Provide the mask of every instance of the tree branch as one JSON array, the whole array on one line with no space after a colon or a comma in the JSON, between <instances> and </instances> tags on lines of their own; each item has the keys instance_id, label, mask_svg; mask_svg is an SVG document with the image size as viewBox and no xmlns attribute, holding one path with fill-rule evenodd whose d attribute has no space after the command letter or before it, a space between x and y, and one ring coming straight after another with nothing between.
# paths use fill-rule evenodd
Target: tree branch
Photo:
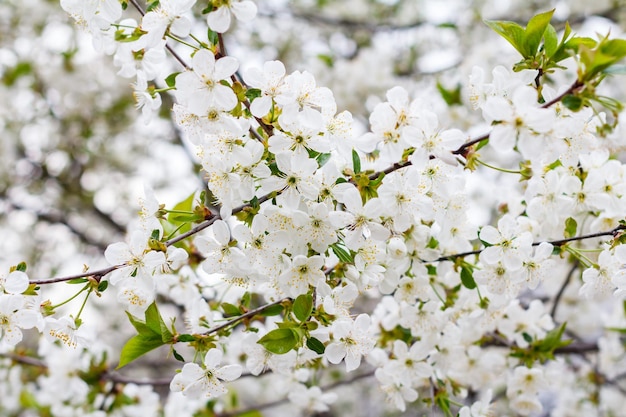
<instances>
[{"instance_id":1,"label":"tree branch","mask_svg":"<svg viewBox=\"0 0 626 417\"><path fill-rule=\"evenodd\" d=\"M280 304L290 298L284 298L274 302L264 305L253 310L251 310L244 314L236 317L220 325L213 327L203 334L207 335L212 334L248 318L252 317L258 314L275 305Z\"/></svg>"},{"instance_id":2,"label":"tree branch","mask_svg":"<svg viewBox=\"0 0 626 417\"><path fill-rule=\"evenodd\" d=\"M574 237L550 241L541 241L532 243L532 246L537 246L543 243L549 243L555 246L561 246L570 242L606 236L616 236L621 231L626 230L626 225L620 225L609 231L593 233ZM461 257L480 254L485 248L475 250L456 254L443 256L432 261L427 262L436 262L455 259Z\"/></svg>"},{"instance_id":3,"label":"tree branch","mask_svg":"<svg viewBox=\"0 0 626 417\"><path fill-rule=\"evenodd\" d=\"M564 281L555 297L553 305L550 314L554 321L557 308L562 297L573 276L574 273L579 266L578 259L574 263L574 264L568 273Z\"/></svg>"}]
</instances>

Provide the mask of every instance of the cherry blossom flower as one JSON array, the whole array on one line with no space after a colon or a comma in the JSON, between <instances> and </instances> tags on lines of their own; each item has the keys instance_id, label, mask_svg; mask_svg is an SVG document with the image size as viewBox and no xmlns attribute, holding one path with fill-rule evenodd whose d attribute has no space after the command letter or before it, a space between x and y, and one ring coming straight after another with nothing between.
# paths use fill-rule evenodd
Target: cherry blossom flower
<instances>
[{"instance_id":1,"label":"cherry blossom flower","mask_svg":"<svg viewBox=\"0 0 626 417\"><path fill-rule=\"evenodd\" d=\"M531 141L535 136L546 133L552 128L555 118L553 109L541 109L537 103L537 91L528 86L521 86L515 90L510 101L506 98L495 96L488 98L482 108L485 119L489 122L496 122L490 136L490 146L500 152L512 151L517 141Z\"/></svg>"},{"instance_id":2,"label":"cherry blossom flower","mask_svg":"<svg viewBox=\"0 0 626 417\"><path fill-rule=\"evenodd\" d=\"M231 237L229 228L226 222L219 220L214 223L212 228L213 234L213 238L203 237L196 238L196 244L201 253L205 256L205 260L202 265L203 269L208 273L227 273L232 272L238 268L246 265L244 253L239 248L230 246Z\"/></svg>"},{"instance_id":3,"label":"cherry blossom flower","mask_svg":"<svg viewBox=\"0 0 626 417\"><path fill-rule=\"evenodd\" d=\"M24 272L17 270L11 272L5 277L0 274L0 294L3 292L10 294L20 294L24 292L28 288L29 284L29 279L28 275Z\"/></svg>"},{"instance_id":4,"label":"cherry blossom flower","mask_svg":"<svg viewBox=\"0 0 626 417\"><path fill-rule=\"evenodd\" d=\"M146 76L143 71L137 71L137 81L134 85L134 90L133 95L136 101L136 107L141 110L145 125L149 123L157 110L161 107L162 101L158 92L151 91L147 83Z\"/></svg>"},{"instance_id":5,"label":"cherry blossom flower","mask_svg":"<svg viewBox=\"0 0 626 417\"><path fill-rule=\"evenodd\" d=\"M324 264L324 259L320 256L314 256L308 257L301 255L297 255L290 261L289 266L285 268L284 272L278 277L278 284L280 289L287 295L294 298L307 292L310 286L316 286L320 281L324 281L325 275L321 269Z\"/></svg>"},{"instance_id":6,"label":"cherry blossom flower","mask_svg":"<svg viewBox=\"0 0 626 417\"><path fill-rule=\"evenodd\" d=\"M257 11L257 7L252 1L248 0L238 1L240 0L221 0L213 3L217 8L209 13L207 16L207 23L210 28L216 32L222 33L227 31L230 27L231 23L231 14L240 21L247 22L253 19L256 15Z\"/></svg>"},{"instance_id":7,"label":"cherry blossom flower","mask_svg":"<svg viewBox=\"0 0 626 417\"><path fill-rule=\"evenodd\" d=\"M621 255L615 258L609 250L604 250L599 255L597 263L597 267L593 266L588 268L583 271L582 277L584 284L580 287L579 294L591 299L595 297L601 298L605 297L615 289L614 278L621 282L622 273L618 273L624 263L620 263ZM620 254L624 251L621 249Z\"/></svg>"},{"instance_id":8,"label":"cherry blossom flower","mask_svg":"<svg viewBox=\"0 0 626 417\"><path fill-rule=\"evenodd\" d=\"M173 34L181 38L185 38L189 35L191 27L191 23L189 19L183 15L189 12L197 0L160 0L159 5L154 9L145 14L142 19L141 28L147 32L145 42L147 48L152 48L158 46L168 30Z\"/></svg>"},{"instance_id":9,"label":"cherry blossom flower","mask_svg":"<svg viewBox=\"0 0 626 417\"><path fill-rule=\"evenodd\" d=\"M418 397L418 392L407 383L403 375L399 374L392 369L386 367L376 368L375 374L376 378L380 384L380 388L387 396L387 401L395 406L398 410L402 412L406 411L406 403L410 403L416 401Z\"/></svg>"},{"instance_id":10,"label":"cherry blossom flower","mask_svg":"<svg viewBox=\"0 0 626 417\"><path fill-rule=\"evenodd\" d=\"M368 354L374 348L375 342L369 331L371 320L367 314L360 314L354 321L343 319L337 321L332 325L333 342L327 346L324 354L328 361L334 364L338 364L345 359L346 371L349 372L358 368L361 362L361 357Z\"/></svg>"},{"instance_id":11,"label":"cherry blossom flower","mask_svg":"<svg viewBox=\"0 0 626 417\"><path fill-rule=\"evenodd\" d=\"M78 347L87 348L92 344L91 336L84 326L79 326L73 318L68 316L64 316L58 319L51 317L45 317L45 328L43 332L44 336L50 341L53 342L57 340L60 340L62 344L75 349Z\"/></svg>"},{"instance_id":12,"label":"cherry blossom flower","mask_svg":"<svg viewBox=\"0 0 626 417\"><path fill-rule=\"evenodd\" d=\"M228 86L221 84L221 80L228 80L235 72L239 65L235 58L226 56L216 60L214 55L210 50L202 49L195 53L192 62L193 71L184 71L176 77L176 94L179 104L184 105L192 113L198 115L205 115L213 108L231 110L237 103L237 98L232 89Z\"/></svg>"},{"instance_id":13,"label":"cherry blossom flower","mask_svg":"<svg viewBox=\"0 0 626 417\"><path fill-rule=\"evenodd\" d=\"M323 393L319 386L306 387L304 384L296 384L290 391L288 395L289 401L295 406L300 409L305 410L310 413L322 413L329 410L329 405L334 403L338 397L336 393Z\"/></svg>"},{"instance_id":14,"label":"cherry blossom flower","mask_svg":"<svg viewBox=\"0 0 626 417\"><path fill-rule=\"evenodd\" d=\"M116 22L122 16L122 6L118 0L60 0L61 7L74 18L78 25L85 27L92 31L108 29L112 23Z\"/></svg>"},{"instance_id":15,"label":"cherry blossom flower","mask_svg":"<svg viewBox=\"0 0 626 417\"><path fill-rule=\"evenodd\" d=\"M483 395L480 400L473 403L470 407L466 406L462 407L459 411L459 417L493 417L493 410L491 406L492 396L492 390L488 389Z\"/></svg>"},{"instance_id":16,"label":"cherry blossom flower","mask_svg":"<svg viewBox=\"0 0 626 417\"><path fill-rule=\"evenodd\" d=\"M146 232L137 230L130 234L128 243L124 242L119 242L109 245L105 251L105 259L112 265L119 265L121 266L110 274L109 279L112 285L116 285L126 278L136 277L143 278L147 278L152 277L157 268L165 263L166 260L164 252L150 250L148 247L148 237Z\"/></svg>"},{"instance_id":17,"label":"cherry blossom flower","mask_svg":"<svg viewBox=\"0 0 626 417\"><path fill-rule=\"evenodd\" d=\"M497 329L509 339L514 341L519 347L524 348L528 347L529 343L525 338L529 336L535 340L539 340L544 338L549 330L554 329L554 324L550 315L544 311L543 303L539 300L533 300L525 311L519 304L519 300L514 300L506 307L504 317L498 322Z\"/></svg>"},{"instance_id":18,"label":"cherry blossom flower","mask_svg":"<svg viewBox=\"0 0 626 417\"><path fill-rule=\"evenodd\" d=\"M186 363L183 367L181 372L175 375L170 384L171 391L176 392L181 392L186 396L198 398L203 396L207 398L215 398L227 393L227 390L222 381L232 381L240 377L242 370L241 366L236 364L219 366L222 360L223 353L220 349L213 348L208 351L201 366L195 363Z\"/></svg>"},{"instance_id":19,"label":"cherry blossom flower","mask_svg":"<svg viewBox=\"0 0 626 417\"><path fill-rule=\"evenodd\" d=\"M327 114L335 115L336 111L336 104L331 90L325 87L317 87L315 79L313 75L305 70L304 72L296 71L287 76L284 81L285 87L281 94L276 97L276 102L282 106L284 111L295 110L293 109L302 110L307 107L314 110L319 111L322 115Z\"/></svg>"},{"instance_id":20,"label":"cherry blossom flower","mask_svg":"<svg viewBox=\"0 0 626 417\"><path fill-rule=\"evenodd\" d=\"M10 346L14 346L22 340L22 333L21 329L29 329L38 325L38 316L35 311L26 309L24 297L20 295L8 294L0 294L0 342L5 343Z\"/></svg>"},{"instance_id":21,"label":"cherry blossom flower","mask_svg":"<svg viewBox=\"0 0 626 417\"><path fill-rule=\"evenodd\" d=\"M498 228L488 225L483 227L480 232L480 239L492 245L484 249L481 254L481 260L487 263L492 264L498 262L502 262L508 269L515 270L521 267L523 254L529 253L532 246L532 235L528 232L520 232L519 227L513 216L505 215L498 222Z\"/></svg>"},{"instance_id":22,"label":"cherry blossom flower","mask_svg":"<svg viewBox=\"0 0 626 417\"><path fill-rule=\"evenodd\" d=\"M244 79L249 86L261 90L261 96L254 99L251 104L250 109L251 113L255 116L261 118L268 114L275 102L275 98L283 92L284 88L284 79L286 72L283 62L278 61L269 61L264 63L262 71L255 67L248 69L244 75Z\"/></svg>"}]
</instances>

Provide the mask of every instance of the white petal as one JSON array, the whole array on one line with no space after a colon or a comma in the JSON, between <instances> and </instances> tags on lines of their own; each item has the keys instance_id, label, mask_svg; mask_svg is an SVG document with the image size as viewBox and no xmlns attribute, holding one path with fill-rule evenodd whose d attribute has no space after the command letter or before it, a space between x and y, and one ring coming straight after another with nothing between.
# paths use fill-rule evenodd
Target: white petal
<instances>
[{"instance_id":1,"label":"white petal","mask_svg":"<svg viewBox=\"0 0 626 417\"><path fill-rule=\"evenodd\" d=\"M240 377L242 372L242 366L234 364L232 365L228 365L223 367L216 371L216 376L221 379L225 381L232 381Z\"/></svg>"},{"instance_id":2,"label":"white petal","mask_svg":"<svg viewBox=\"0 0 626 417\"><path fill-rule=\"evenodd\" d=\"M29 279L26 273L19 271L14 271L9 274L6 279L4 283L4 290L9 293L16 294L20 294L28 288L29 284Z\"/></svg>"},{"instance_id":3,"label":"white petal","mask_svg":"<svg viewBox=\"0 0 626 417\"><path fill-rule=\"evenodd\" d=\"M326 347L324 354L325 356L331 363L336 364L340 363L346 354L346 349L344 345L340 343L332 343Z\"/></svg>"},{"instance_id":4,"label":"white petal","mask_svg":"<svg viewBox=\"0 0 626 417\"><path fill-rule=\"evenodd\" d=\"M240 2L231 4L231 10L238 20L245 22L252 20L256 16L257 12L257 8L255 4L251 1L244 1Z\"/></svg>"},{"instance_id":5,"label":"white petal","mask_svg":"<svg viewBox=\"0 0 626 417\"><path fill-rule=\"evenodd\" d=\"M226 56L216 61L215 66L215 72L214 74L216 79L226 79L236 72L239 67L239 63L237 59L230 56Z\"/></svg>"},{"instance_id":6,"label":"white petal","mask_svg":"<svg viewBox=\"0 0 626 417\"><path fill-rule=\"evenodd\" d=\"M223 352L219 349L213 348L208 351L204 359L204 363L207 368L212 369L213 369L217 368L221 361L223 356Z\"/></svg>"},{"instance_id":7,"label":"white petal","mask_svg":"<svg viewBox=\"0 0 626 417\"><path fill-rule=\"evenodd\" d=\"M223 6L212 12L207 15L207 23L211 29L217 32L222 33L227 31L230 26L230 22L231 18L230 15L230 11L228 7Z\"/></svg>"}]
</instances>

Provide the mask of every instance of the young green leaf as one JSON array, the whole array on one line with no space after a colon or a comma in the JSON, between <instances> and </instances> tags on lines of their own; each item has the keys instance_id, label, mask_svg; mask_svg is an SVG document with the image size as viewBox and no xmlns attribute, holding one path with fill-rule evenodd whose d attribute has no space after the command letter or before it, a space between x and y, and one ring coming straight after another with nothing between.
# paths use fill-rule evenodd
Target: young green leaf
<instances>
[{"instance_id":1,"label":"young green leaf","mask_svg":"<svg viewBox=\"0 0 626 417\"><path fill-rule=\"evenodd\" d=\"M193 212L193 205L195 194L194 192L184 200L180 202L174 206L173 211L178 212ZM179 232L184 233L191 229L191 225L188 220L184 219L178 219L179 214L171 213L168 216L168 220L172 223L185 223L180 227Z\"/></svg>"},{"instance_id":2,"label":"young green leaf","mask_svg":"<svg viewBox=\"0 0 626 417\"><path fill-rule=\"evenodd\" d=\"M146 322L146 326L154 333L160 336L165 344L169 342L174 338L171 332L170 332L162 318L155 302L153 302L148 308L145 313Z\"/></svg>"},{"instance_id":3,"label":"young green leaf","mask_svg":"<svg viewBox=\"0 0 626 417\"><path fill-rule=\"evenodd\" d=\"M337 244L333 244L330 246L335 255L338 257L341 262L346 263L350 263L348 264L354 263L354 259L349 251L345 249Z\"/></svg>"},{"instance_id":4,"label":"young green leaf","mask_svg":"<svg viewBox=\"0 0 626 417\"><path fill-rule=\"evenodd\" d=\"M237 316L241 315L241 311L238 307L234 305L229 303L223 302L221 305L222 310L224 311L225 317L230 317Z\"/></svg>"},{"instance_id":5,"label":"young green leaf","mask_svg":"<svg viewBox=\"0 0 626 417\"><path fill-rule=\"evenodd\" d=\"M462 284L467 288L471 290L476 289L477 285L473 277L473 275L472 271L469 267L463 266L461 270L460 276Z\"/></svg>"},{"instance_id":6,"label":"young green leaf","mask_svg":"<svg viewBox=\"0 0 626 417\"><path fill-rule=\"evenodd\" d=\"M518 23L507 21L495 21L485 20L485 23L492 29L505 39L524 57L529 57L529 51L525 44L525 30Z\"/></svg>"},{"instance_id":7,"label":"young green leaf","mask_svg":"<svg viewBox=\"0 0 626 417\"><path fill-rule=\"evenodd\" d=\"M156 334L149 335L139 334L131 338L123 347L120 356L120 361L116 369L119 369L143 355L156 348L165 344L160 335Z\"/></svg>"},{"instance_id":8,"label":"young green leaf","mask_svg":"<svg viewBox=\"0 0 626 417\"><path fill-rule=\"evenodd\" d=\"M293 306L293 310L294 314L299 321L303 322L307 320L311 314L313 309L313 297L309 294L301 294L295 299Z\"/></svg>"},{"instance_id":9,"label":"young green leaf","mask_svg":"<svg viewBox=\"0 0 626 417\"><path fill-rule=\"evenodd\" d=\"M321 341L314 337L311 337L307 339L306 346L311 350L319 354L323 354L325 351L325 346Z\"/></svg>"},{"instance_id":10,"label":"young green leaf","mask_svg":"<svg viewBox=\"0 0 626 417\"><path fill-rule=\"evenodd\" d=\"M531 57L536 55L545 32L554 13L555 9L550 10L550 11L538 14L532 17L527 24L525 31L524 41L525 47L529 55L525 56L526 58Z\"/></svg>"},{"instance_id":11,"label":"young green leaf","mask_svg":"<svg viewBox=\"0 0 626 417\"><path fill-rule=\"evenodd\" d=\"M568 217L565 222L565 226L564 235L565 238L570 238L576 236L577 230L577 224L576 220L571 217Z\"/></svg>"},{"instance_id":12,"label":"young green leaf","mask_svg":"<svg viewBox=\"0 0 626 417\"><path fill-rule=\"evenodd\" d=\"M353 171L358 174L359 173L361 172L361 163L360 158L356 150L355 151L353 148L352 153Z\"/></svg>"},{"instance_id":13,"label":"young green leaf","mask_svg":"<svg viewBox=\"0 0 626 417\"><path fill-rule=\"evenodd\" d=\"M272 353L279 354L284 354L295 348L299 342L297 334L293 329L289 328L283 329L274 329L261 338L257 343L261 344L267 350Z\"/></svg>"},{"instance_id":14,"label":"young green leaf","mask_svg":"<svg viewBox=\"0 0 626 417\"><path fill-rule=\"evenodd\" d=\"M172 73L165 78L166 85L171 88L175 87L175 81L176 77L181 73L179 72L176 72Z\"/></svg>"},{"instance_id":15,"label":"young green leaf","mask_svg":"<svg viewBox=\"0 0 626 417\"><path fill-rule=\"evenodd\" d=\"M279 314L283 312L284 307L280 304L276 304L266 308L260 313L258 313L262 316L274 316Z\"/></svg>"},{"instance_id":16,"label":"young green leaf","mask_svg":"<svg viewBox=\"0 0 626 417\"><path fill-rule=\"evenodd\" d=\"M543 48L547 57L551 57L557 52L559 44L558 39L557 33L555 29L552 25L548 24L543 35L544 39L544 44Z\"/></svg>"}]
</instances>

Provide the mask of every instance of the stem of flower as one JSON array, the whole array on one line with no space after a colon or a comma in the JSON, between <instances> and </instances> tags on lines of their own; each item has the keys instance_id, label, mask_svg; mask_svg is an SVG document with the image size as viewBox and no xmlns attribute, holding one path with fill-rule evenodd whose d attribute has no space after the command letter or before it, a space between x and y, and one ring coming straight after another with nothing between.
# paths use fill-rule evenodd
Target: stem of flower
<instances>
[{"instance_id":1,"label":"stem of flower","mask_svg":"<svg viewBox=\"0 0 626 417\"><path fill-rule=\"evenodd\" d=\"M517 174L521 174L522 172L518 170L511 170L503 168L496 167L485 162L479 159L475 159L475 161L484 166L501 172L506 173Z\"/></svg>"},{"instance_id":2,"label":"stem of flower","mask_svg":"<svg viewBox=\"0 0 626 417\"><path fill-rule=\"evenodd\" d=\"M88 289L92 287L91 283L87 283L86 285L75 294L66 300L60 303L50 307L51 309L55 309L64 305L70 302L77 297L83 292Z\"/></svg>"}]
</instances>

